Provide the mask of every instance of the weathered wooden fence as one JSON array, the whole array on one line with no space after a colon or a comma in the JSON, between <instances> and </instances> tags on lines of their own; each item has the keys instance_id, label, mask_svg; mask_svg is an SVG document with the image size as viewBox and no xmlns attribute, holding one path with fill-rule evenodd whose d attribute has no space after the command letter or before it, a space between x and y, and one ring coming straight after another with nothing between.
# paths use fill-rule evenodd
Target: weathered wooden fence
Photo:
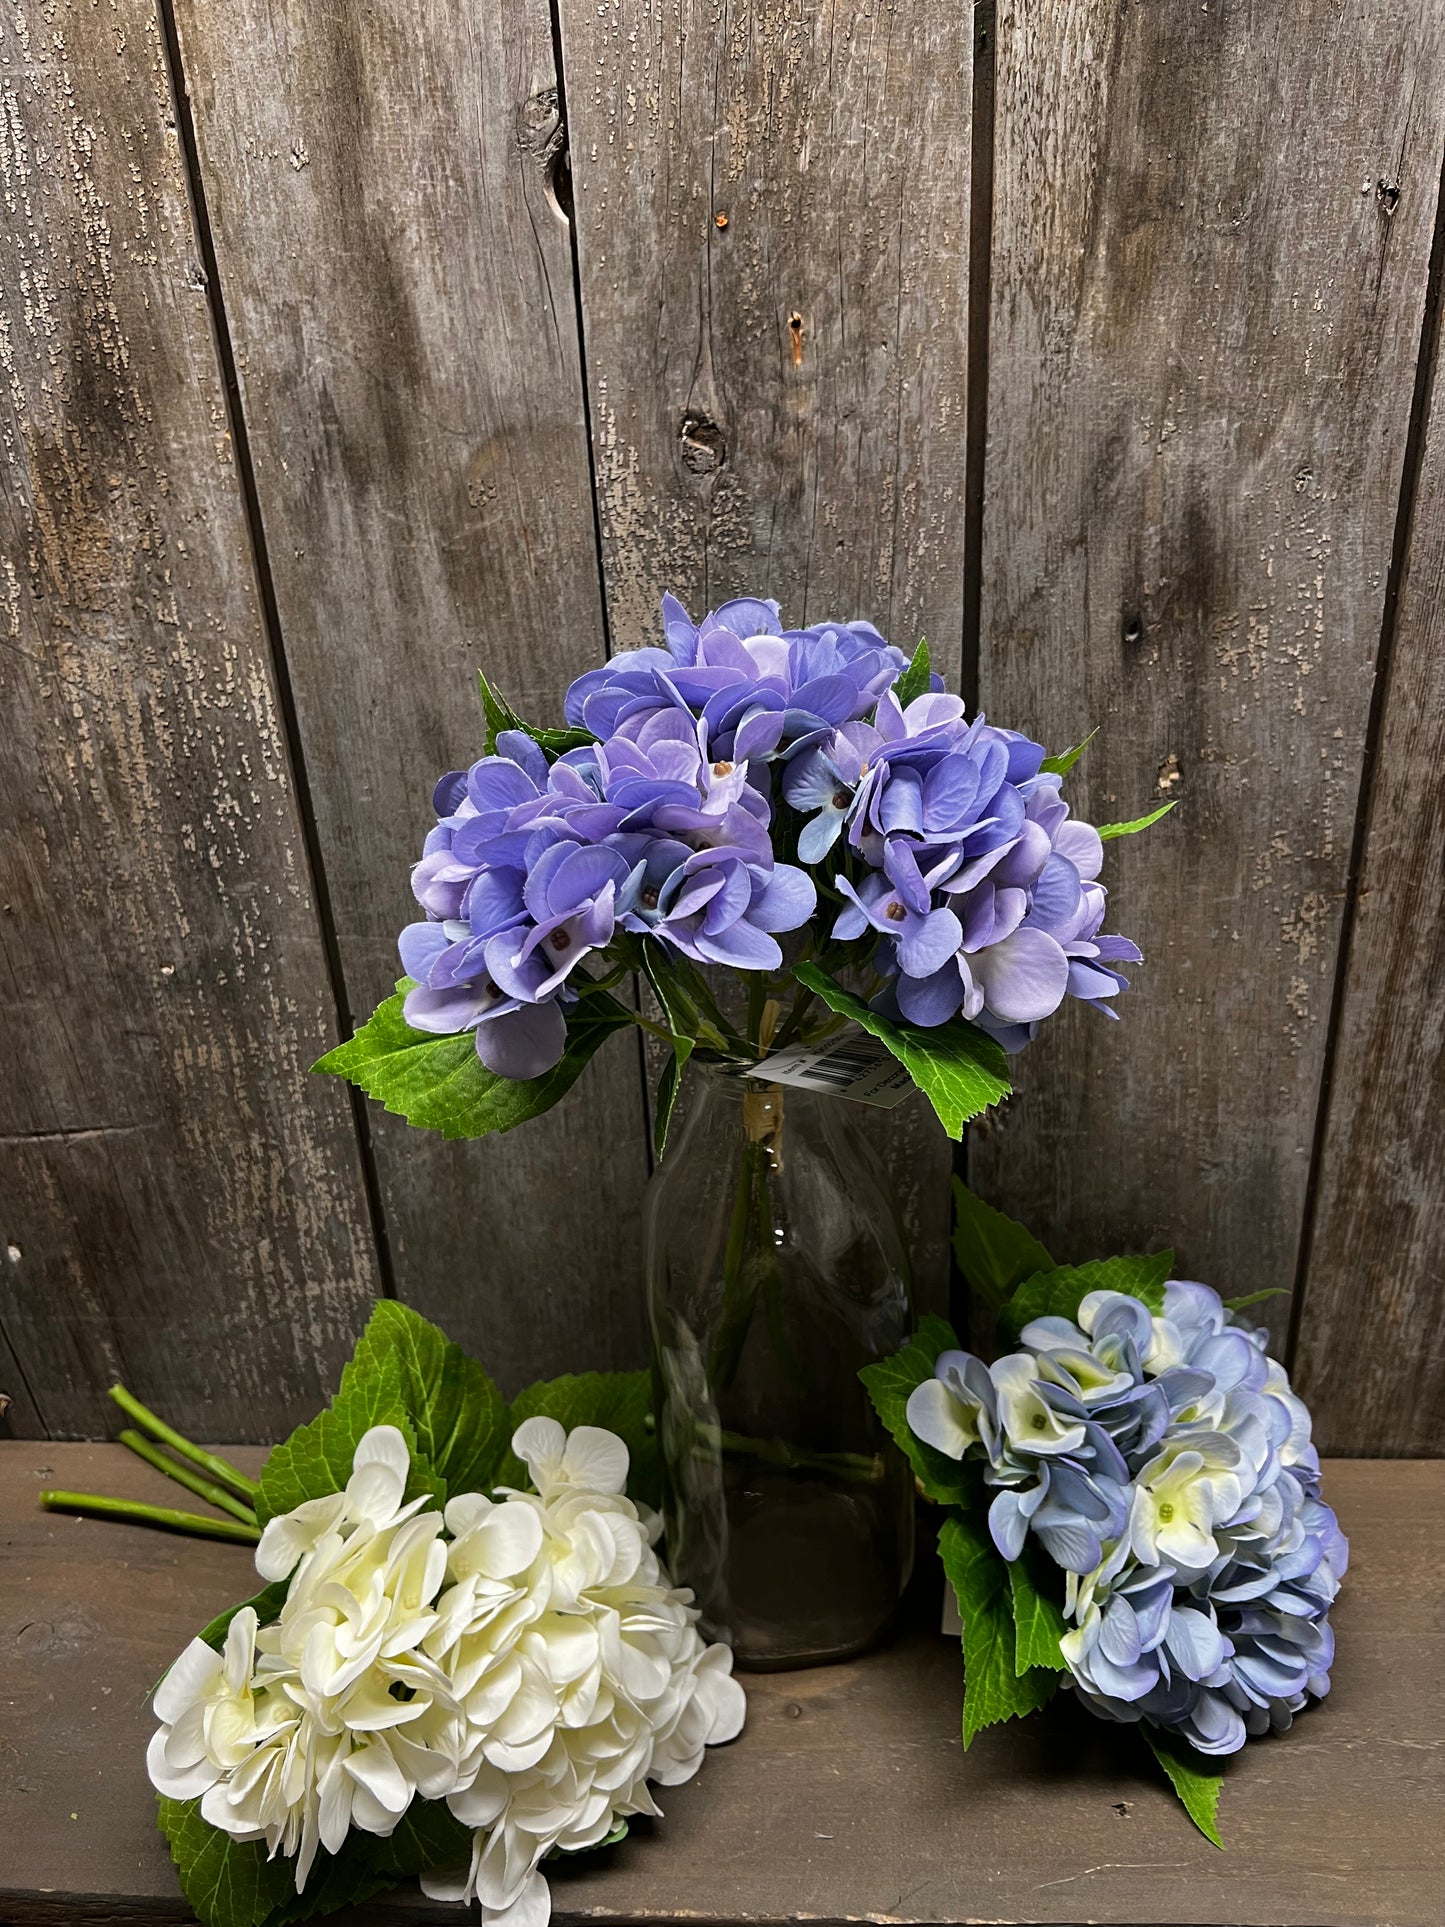
<instances>
[{"instance_id":1,"label":"weathered wooden fence","mask_svg":"<svg viewBox=\"0 0 1445 1927\"><path fill-rule=\"evenodd\" d=\"M698 607L745 589L777 594L794 620L863 612L905 646L922 633L969 697L1059 746L1103 725L1073 784L1086 814L1137 815L1167 793L1182 806L1154 836L1112 847L1119 916L1149 957L1117 1026L1075 1009L1021 1062L1021 1092L968 1148L974 1182L1069 1257L1170 1240L1185 1271L1231 1290L1292 1289L1294 1362L1332 1450L1427 1452L1445 1447L1444 1111L1445 407L1435 387L1445 115L1445 15L1434 1L1215 0L1207 7L1068 0L947 8L921 0L380 0L361 9L263 0L16 0L0 16L0 544L0 933L0 1377L22 1433L93 1434L115 1375L206 1436L269 1438L319 1400L376 1292L393 1292L440 1320L513 1386L536 1372L638 1361L645 1091L632 1045L614 1044L562 1109L511 1137L470 1147L419 1136L305 1067L389 988L432 776L476 753L478 666L540 716L582 668L650 638L665 586ZM909 1201L927 1290L945 1292L949 1149L916 1104L879 1140Z\"/></svg>"}]
</instances>

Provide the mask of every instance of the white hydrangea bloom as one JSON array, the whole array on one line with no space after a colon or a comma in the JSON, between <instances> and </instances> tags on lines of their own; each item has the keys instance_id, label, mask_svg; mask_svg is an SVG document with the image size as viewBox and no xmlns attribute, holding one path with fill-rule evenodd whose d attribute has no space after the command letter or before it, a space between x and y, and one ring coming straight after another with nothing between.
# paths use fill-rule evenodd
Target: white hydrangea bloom
<instances>
[{"instance_id":1,"label":"white hydrangea bloom","mask_svg":"<svg viewBox=\"0 0 1445 1927\"><path fill-rule=\"evenodd\" d=\"M434 1898L480 1899L485 1920L505 1919L507 1927L546 1927L551 1901L538 1865L553 1848L572 1851L598 1844L627 1816L659 1811L645 1783L679 1784L697 1772L706 1745L733 1739L743 1724L745 1697L731 1674L731 1652L700 1639L690 1593L673 1588L652 1547L655 1528L623 1494L629 1462L621 1440L597 1428L579 1427L568 1436L556 1421L537 1417L518 1429L512 1449L527 1464L536 1492L509 1492L499 1505L473 1495L447 1507L450 1588L426 1650L442 1664L464 1711L472 1741L447 1804L458 1819L475 1829L471 1863L451 1876L426 1878L422 1885Z\"/></svg>"},{"instance_id":2,"label":"white hydrangea bloom","mask_svg":"<svg viewBox=\"0 0 1445 1927\"><path fill-rule=\"evenodd\" d=\"M538 1865L548 1852L597 1845L628 1815L658 1811L645 1783L678 1784L695 1774L706 1745L735 1737L746 1710L727 1648L700 1640L690 1594L672 1587L652 1548L657 1526L624 1496L629 1455L613 1433L538 1418L525 1422L512 1441L537 1490L455 1497L443 1514L404 1502L410 1455L397 1429L377 1426L360 1441L345 1492L309 1502L267 1524L256 1558L262 1577L291 1580L281 1616L264 1627L247 1607L232 1620L222 1653L193 1640L155 1694L160 1726L147 1753L151 1779L162 1793L200 1801L209 1824L294 1858L300 1893L319 1846L336 1852L351 1826L385 1837L416 1798L447 1798L454 1816L475 1832L470 1865L424 1883L435 1898L480 1899L485 1917L515 1927L545 1927L551 1901Z\"/></svg>"},{"instance_id":3,"label":"white hydrangea bloom","mask_svg":"<svg viewBox=\"0 0 1445 1927\"><path fill-rule=\"evenodd\" d=\"M203 1818L239 1839L265 1839L271 1849L295 1858L297 1892L301 1891L319 1845L334 1853L351 1827L388 1836L416 1793L438 1798L454 1787L463 1743L460 1717L445 1674L420 1649L437 1621L434 1603L447 1569L440 1514L402 1503L409 1470L409 1452L400 1431L383 1425L368 1432L357 1449L345 1492L308 1503L268 1523L256 1556L262 1577L278 1580L295 1568L280 1618L260 1628L250 1607L239 1613L228 1631L224 1660L195 1640L156 1694L156 1710L164 1722L149 1748L150 1777L161 1792L186 1799L201 1795Z\"/></svg>"}]
</instances>

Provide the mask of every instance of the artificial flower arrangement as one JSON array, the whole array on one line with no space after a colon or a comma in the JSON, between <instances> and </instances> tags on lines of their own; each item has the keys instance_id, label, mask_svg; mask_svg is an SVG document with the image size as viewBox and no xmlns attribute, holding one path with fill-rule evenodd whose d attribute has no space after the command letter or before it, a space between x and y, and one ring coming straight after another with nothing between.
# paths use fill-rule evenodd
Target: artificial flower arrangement
<instances>
[{"instance_id":1,"label":"artificial flower arrangement","mask_svg":"<svg viewBox=\"0 0 1445 1927\"><path fill-rule=\"evenodd\" d=\"M964 1350L945 1321L928 1317L903 1353L862 1373L881 1417L908 1457L923 1495L945 1509L937 1541L963 1626L965 1747L981 1728L1041 1708L1063 1683L1100 1719L1137 1725L1199 1829L1218 1846L1219 1762L1256 1736L1286 1730L1307 1701L1327 1694L1334 1646L1328 1617L1348 1561L1348 1545L1322 1492L1308 1412L1268 1349L1268 1334L1237 1315L1260 1296L1224 1302L1210 1286L1172 1279L1173 1252L1060 1267L1027 1231L956 1183L955 1248L976 1302L995 1306L1001 1353L989 1364Z\"/></svg>"},{"instance_id":2,"label":"artificial flower arrangement","mask_svg":"<svg viewBox=\"0 0 1445 1927\"><path fill-rule=\"evenodd\" d=\"M1010 1090L1005 1061L1068 996L1105 1010L1127 983L1116 966L1140 959L1130 939L1104 934L1103 841L1145 828L1171 808L1097 829L1072 818L1059 787L1083 746L1053 758L1028 738L973 717L931 671L926 642L908 659L863 620L784 631L777 602L736 598L695 622L670 594L662 599L664 645L623 652L571 684L562 728L525 725L482 679L487 732L482 758L436 784L436 820L411 880L425 917L400 933L404 980L357 1035L319 1061L414 1123L456 1138L509 1129L555 1105L611 1033L638 1024L671 1046L653 1117L659 1150L692 1052L748 1065L856 1021L903 1064L951 1134ZM646 976L662 1021L613 993L633 972ZM746 1018L728 1009L706 972L747 985Z\"/></svg>"},{"instance_id":3,"label":"artificial flower arrangement","mask_svg":"<svg viewBox=\"0 0 1445 1927\"><path fill-rule=\"evenodd\" d=\"M505 1927L547 1927L546 1860L616 1842L633 1816L661 1812L648 1785L679 1785L697 1772L705 1747L736 1736L746 1708L727 1647L702 1640L690 1594L673 1586L655 1548L657 1467L646 1374L586 1374L535 1385L507 1407L485 1372L416 1313L386 1300L377 1305L328 1409L271 1452L258 1482L185 1440L128 1397L127 1410L179 1458L128 1434L147 1459L215 1503L229 1490L225 1521L79 1494L41 1494L49 1505L252 1541L264 1588L205 1627L158 1685L148 1767L183 1889L203 1927L280 1927L335 1911L418 1875L433 1898L479 1901L483 1920Z\"/></svg>"}]
</instances>

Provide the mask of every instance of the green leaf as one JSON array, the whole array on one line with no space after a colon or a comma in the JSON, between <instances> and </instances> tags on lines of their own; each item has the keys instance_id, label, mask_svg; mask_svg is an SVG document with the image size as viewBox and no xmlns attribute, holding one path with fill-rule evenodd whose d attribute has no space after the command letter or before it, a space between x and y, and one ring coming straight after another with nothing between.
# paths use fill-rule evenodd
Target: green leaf
<instances>
[{"instance_id":1,"label":"green leaf","mask_svg":"<svg viewBox=\"0 0 1445 1927\"><path fill-rule=\"evenodd\" d=\"M606 991L577 984L582 995L567 1015L567 1045L559 1064L538 1079L509 1080L486 1070L476 1054L474 1033L444 1036L414 1030L405 1023L402 1001L413 983L403 978L397 989L350 1040L327 1053L313 1067L315 1071L343 1076L415 1126L440 1131L444 1139L473 1138L510 1130L550 1109L566 1093L608 1035L633 1023L633 1016Z\"/></svg>"},{"instance_id":2,"label":"green leaf","mask_svg":"<svg viewBox=\"0 0 1445 1927\"><path fill-rule=\"evenodd\" d=\"M585 729L539 727L523 721L487 680L484 674L478 675L487 729L483 747L484 755L496 754L496 738L502 731L517 730L529 736L553 759L572 749L589 745L596 741L594 734Z\"/></svg>"},{"instance_id":3,"label":"green leaf","mask_svg":"<svg viewBox=\"0 0 1445 1927\"><path fill-rule=\"evenodd\" d=\"M627 1373L586 1373L537 1382L523 1390L510 1406L509 1425L513 1431L527 1418L539 1415L553 1417L569 1431L579 1425L599 1426L616 1433L628 1447L631 1463L627 1488L630 1498L652 1507L661 1503L660 1469L655 1429L652 1422L652 1383L646 1370ZM497 1470L496 1484L518 1487L528 1485L526 1467L508 1451Z\"/></svg>"},{"instance_id":4,"label":"green leaf","mask_svg":"<svg viewBox=\"0 0 1445 1927\"><path fill-rule=\"evenodd\" d=\"M900 706L905 707L918 696L929 692L931 685L931 667L930 652L926 639L921 638L910 663L893 686L893 693Z\"/></svg>"},{"instance_id":5,"label":"green leaf","mask_svg":"<svg viewBox=\"0 0 1445 1927\"><path fill-rule=\"evenodd\" d=\"M906 1406L915 1387L932 1377L939 1353L959 1348L957 1336L945 1320L929 1314L921 1321L917 1334L900 1352L861 1369L859 1374L883 1423L908 1460L927 1497L940 1503L970 1506L977 1504L981 1481L978 1468L951 1459L914 1435L907 1422Z\"/></svg>"},{"instance_id":6,"label":"green leaf","mask_svg":"<svg viewBox=\"0 0 1445 1927\"><path fill-rule=\"evenodd\" d=\"M993 1038L960 1018L930 1029L903 1022L894 1023L877 1015L814 963L800 963L795 970L795 978L817 994L830 1009L853 1020L885 1045L929 1099L947 1134L958 1140L966 1123L1010 1093L1005 1053Z\"/></svg>"},{"instance_id":7,"label":"green leaf","mask_svg":"<svg viewBox=\"0 0 1445 1927\"><path fill-rule=\"evenodd\" d=\"M939 1548L945 1572L954 1589L963 1626L965 1689L962 1731L965 1750L983 1727L1033 1712L1048 1702L1058 1686L1055 1672L1034 1666L1019 1675L1015 1666L1016 1639L1008 1566L994 1546L984 1525L952 1512L939 1532Z\"/></svg>"},{"instance_id":8,"label":"green leaf","mask_svg":"<svg viewBox=\"0 0 1445 1927\"><path fill-rule=\"evenodd\" d=\"M403 1375L397 1357L388 1355L370 1372L343 1377L342 1387L325 1411L272 1450L262 1471L255 1507L263 1528L270 1518L289 1511L305 1501L342 1490L350 1478L356 1445L373 1425L394 1424L406 1440L412 1461L407 1490L408 1499L426 1493L444 1504L445 1486L419 1448L405 1399Z\"/></svg>"},{"instance_id":9,"label":"green leaf","mask_svg":"<svg viewBox=\"0 0 1445 1927\"><path fill-rule=\"evenodd\" d=\"M465 1866L470 1862L473 1830L454 1818L443 1801L416 1799L388 1838L353 1836L365 1840L368 1864L379 1873L397 1880Z\"/></svg>"},{"instance_id":10,"label":"green leaf","mask_svg":"<svg viewBox=\"0 0 1445 1927\"><path fill-rule=\"evenodd\" d=\"M1163 1310L1163 1285L1172 1274L1174 1253L1168 1250L1146 1256L1119 1256L1033 1275L1017 1289L998 1315L1000 1343L1014 1344L1023 1328L1033 1319L1053 1315L1075 1320L1083 1297L1093 1290L1110 1290L1140 1298L1155 1315Z\"/></svg>"},{"instance_id":11,"label":"green leaf","mask_svg":"<svg viewBox=\"0 0 1445 1927\"><path fill-rule=\"evenodd\" d=\"M1019 1285L1039 1271L1054 1270L1054 1260L1040 1242L1022 1225L982 1200L955 1176L953 1248L958 1267L971 1293L985 1308L996 1312Z\"/></svg>"},{"instance_id":12,"label":"green leaf","mask_svg":"<svg viewBox=\"0 0 1445 1927\"><path fill-rule=\"evenodd\" d=\"M283 1903L266 1916L263 1927L288 1927L351 1907L395 1886L396 1877L372 1866L367 1849L372 1837L352 1832L334 1857L319 1851L308 1874L305 1890L299 1896L293 1890ZM278 1863L292 1871L295 1862L278 1858Z\"/></svg>"},{"instance_id":13,"label":"green leaf","mask_svg":"<svg viewBox=\"0 0 1445 1927\"><path fill-rule=\"evenodd\" d=\"M652 1129L653 1153L659 1163L664 1155L668 1131L681 1087L683 1072L692 1048L689 1042L685 1049L676 1047L666 1063L659 1079L655 1102Z\"/></svg>"},{"instance_id":14,"label":"green leaf","mask_svg":"<svg viewBox=\"0 0 1445 1927\"><path fill-rule=\"evenodd\" d=\"M1015 1636L1015 1673L1022 1678L1034 1666L1058 1672L1067 1670L1060 1644L1068 1626L1058 1599L1058 1568L1041 1555L1035 1542L1030 1541L1021 1557L1008 1565Z\"/></svg>"},{"instance_id":15,"label":"green leaf","mask_svg":"<svg viewBox=\"0 0 1445 1927\"><path fill-rule=\"evenodd\" d=\"M444 1483L448 1494L491 1490L498 1466L507 1451L512 1429L504 1400L485 1370L421 1315L398 1301L382 1300L375 1307L342 1378L340 1396L346 1396L368 1378L386 1373L388 1360L394 1360L399 1374L401 1399L413 1427L418 1449Z\"/></svg>"},{"instance_id":16,"label":"green leaf","mask_svg":"<svg viewBox=\"0 0 1445 1927\"><path fill-rule=\"evenodd\" d=\"M1264 1289L1251 1293L1221 1300L1225 1309L1232 1312L1239 1312L1276 1296L1290 1297L1291 1293L1287 1288L1278 1287Z\"/></svg>"},{"instance_id":17,"label":"green leaf","mask_svg":"<svg viewBox=\"0 0 1445 1927\"><path fill-rule=\"evenodd\" d=\"M1166 1774L1192 1821L1210 1842L1222 1850L1224 1844L1217 1825L1218 1805L1223 1784L1223 1774L1207 1765L1205 1758L1181 1739L1141 1722L1139 1731Z\"/></svg>"},{"instance_id":18,"label":"green leaf","mask_svg":"<svg viewBox=\"0 0 1445 1927\"><path fill-rule=\"evenodd\" d=\"M1097 727L1077 744L1059 755L1045 757L1040 765L1040 773L1052 773L1062 776L1068 774L1098 733Z\"/></svg>"},{"instance_id":19,"label":"green leaf","mask_svg":"<svg viewBox=\"0 0 1445 1927\"><path fill-rule=\"evenodd\" d=\"M653 1149L659 1162L663 1157L668 1129L687 1065L695 1046L696 1013L680 988L652 954L650 945L643 954L643 970L666 1020L672 1038L673 1056L660 1077L653 1120Z\"/></svg>"},{"instance_id":20,"label":"green leaf","mask_svg":"<svg viewBox=\"0 0 1445 1927\"><path fill-rule=\"evenodd\" d=\"M162 1796L158 1800L158 1825L168 1840L185 1898L203 1927L259 1927L294 1891L293 1863L283 1859L268 1860L265 1842L239 1842L202 1819L199 1799L183 1802Z\"/></svg>"},{"instance_id":21,"label":"green leaf","mask_svg":"<svg viewBox=\"0 0 1445 1927\"><path fill-rule=\"evenodd\" d=\"M1135 834L1144 830L1160 820L1176 806L1177 798L1169 802L1147 815L1131 821L1098 826L1098 835L1104 840Z\"/></svg>"}]
</instances>

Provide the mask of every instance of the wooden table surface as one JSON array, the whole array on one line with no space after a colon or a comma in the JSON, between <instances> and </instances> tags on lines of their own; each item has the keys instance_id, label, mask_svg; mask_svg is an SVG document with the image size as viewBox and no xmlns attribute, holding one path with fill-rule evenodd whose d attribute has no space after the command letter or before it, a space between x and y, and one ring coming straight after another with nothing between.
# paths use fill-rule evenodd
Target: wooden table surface
<instances>
[{"instance_id":1,"label":"wooden table surface","mask_svg":"<svg viewBox=\"0 0 1445 1927\"><path fill-rule=\"evenodd\" d=\"M1352 1540L1353 1563L1338 1610L1335 1691L1284 1739L1251 1745L1229 1770L1220 1814L1229 1851L1209 1847L1143 1761L1137 1737L1093 1722L1064 1698L1040 1718L984 1733L965 1756L959 1741L960 1670L957 1643L920 1629L856 1663L793 1674L748 1677L749 1723L738 1743L712 1753L695 1782L661 1793L667 1819L551 1878L558 1921L1051 1923L1055 1927L1440 1927L1445 1913L1445 1463L1336 1461L1327 1467L1326 1490ZM189 1921L155 1818L141 1757L152 1725L145 1692L196 1629L220 1608L253 1590L247 1549L41 1512L33 1496L45 1484L175 1501L177 1489L115 1445L0 1443L0 1927ZM334 1919L359 1923L457 1921L465 1916L410 1892Z\"/></svg>"}]
</instances>

